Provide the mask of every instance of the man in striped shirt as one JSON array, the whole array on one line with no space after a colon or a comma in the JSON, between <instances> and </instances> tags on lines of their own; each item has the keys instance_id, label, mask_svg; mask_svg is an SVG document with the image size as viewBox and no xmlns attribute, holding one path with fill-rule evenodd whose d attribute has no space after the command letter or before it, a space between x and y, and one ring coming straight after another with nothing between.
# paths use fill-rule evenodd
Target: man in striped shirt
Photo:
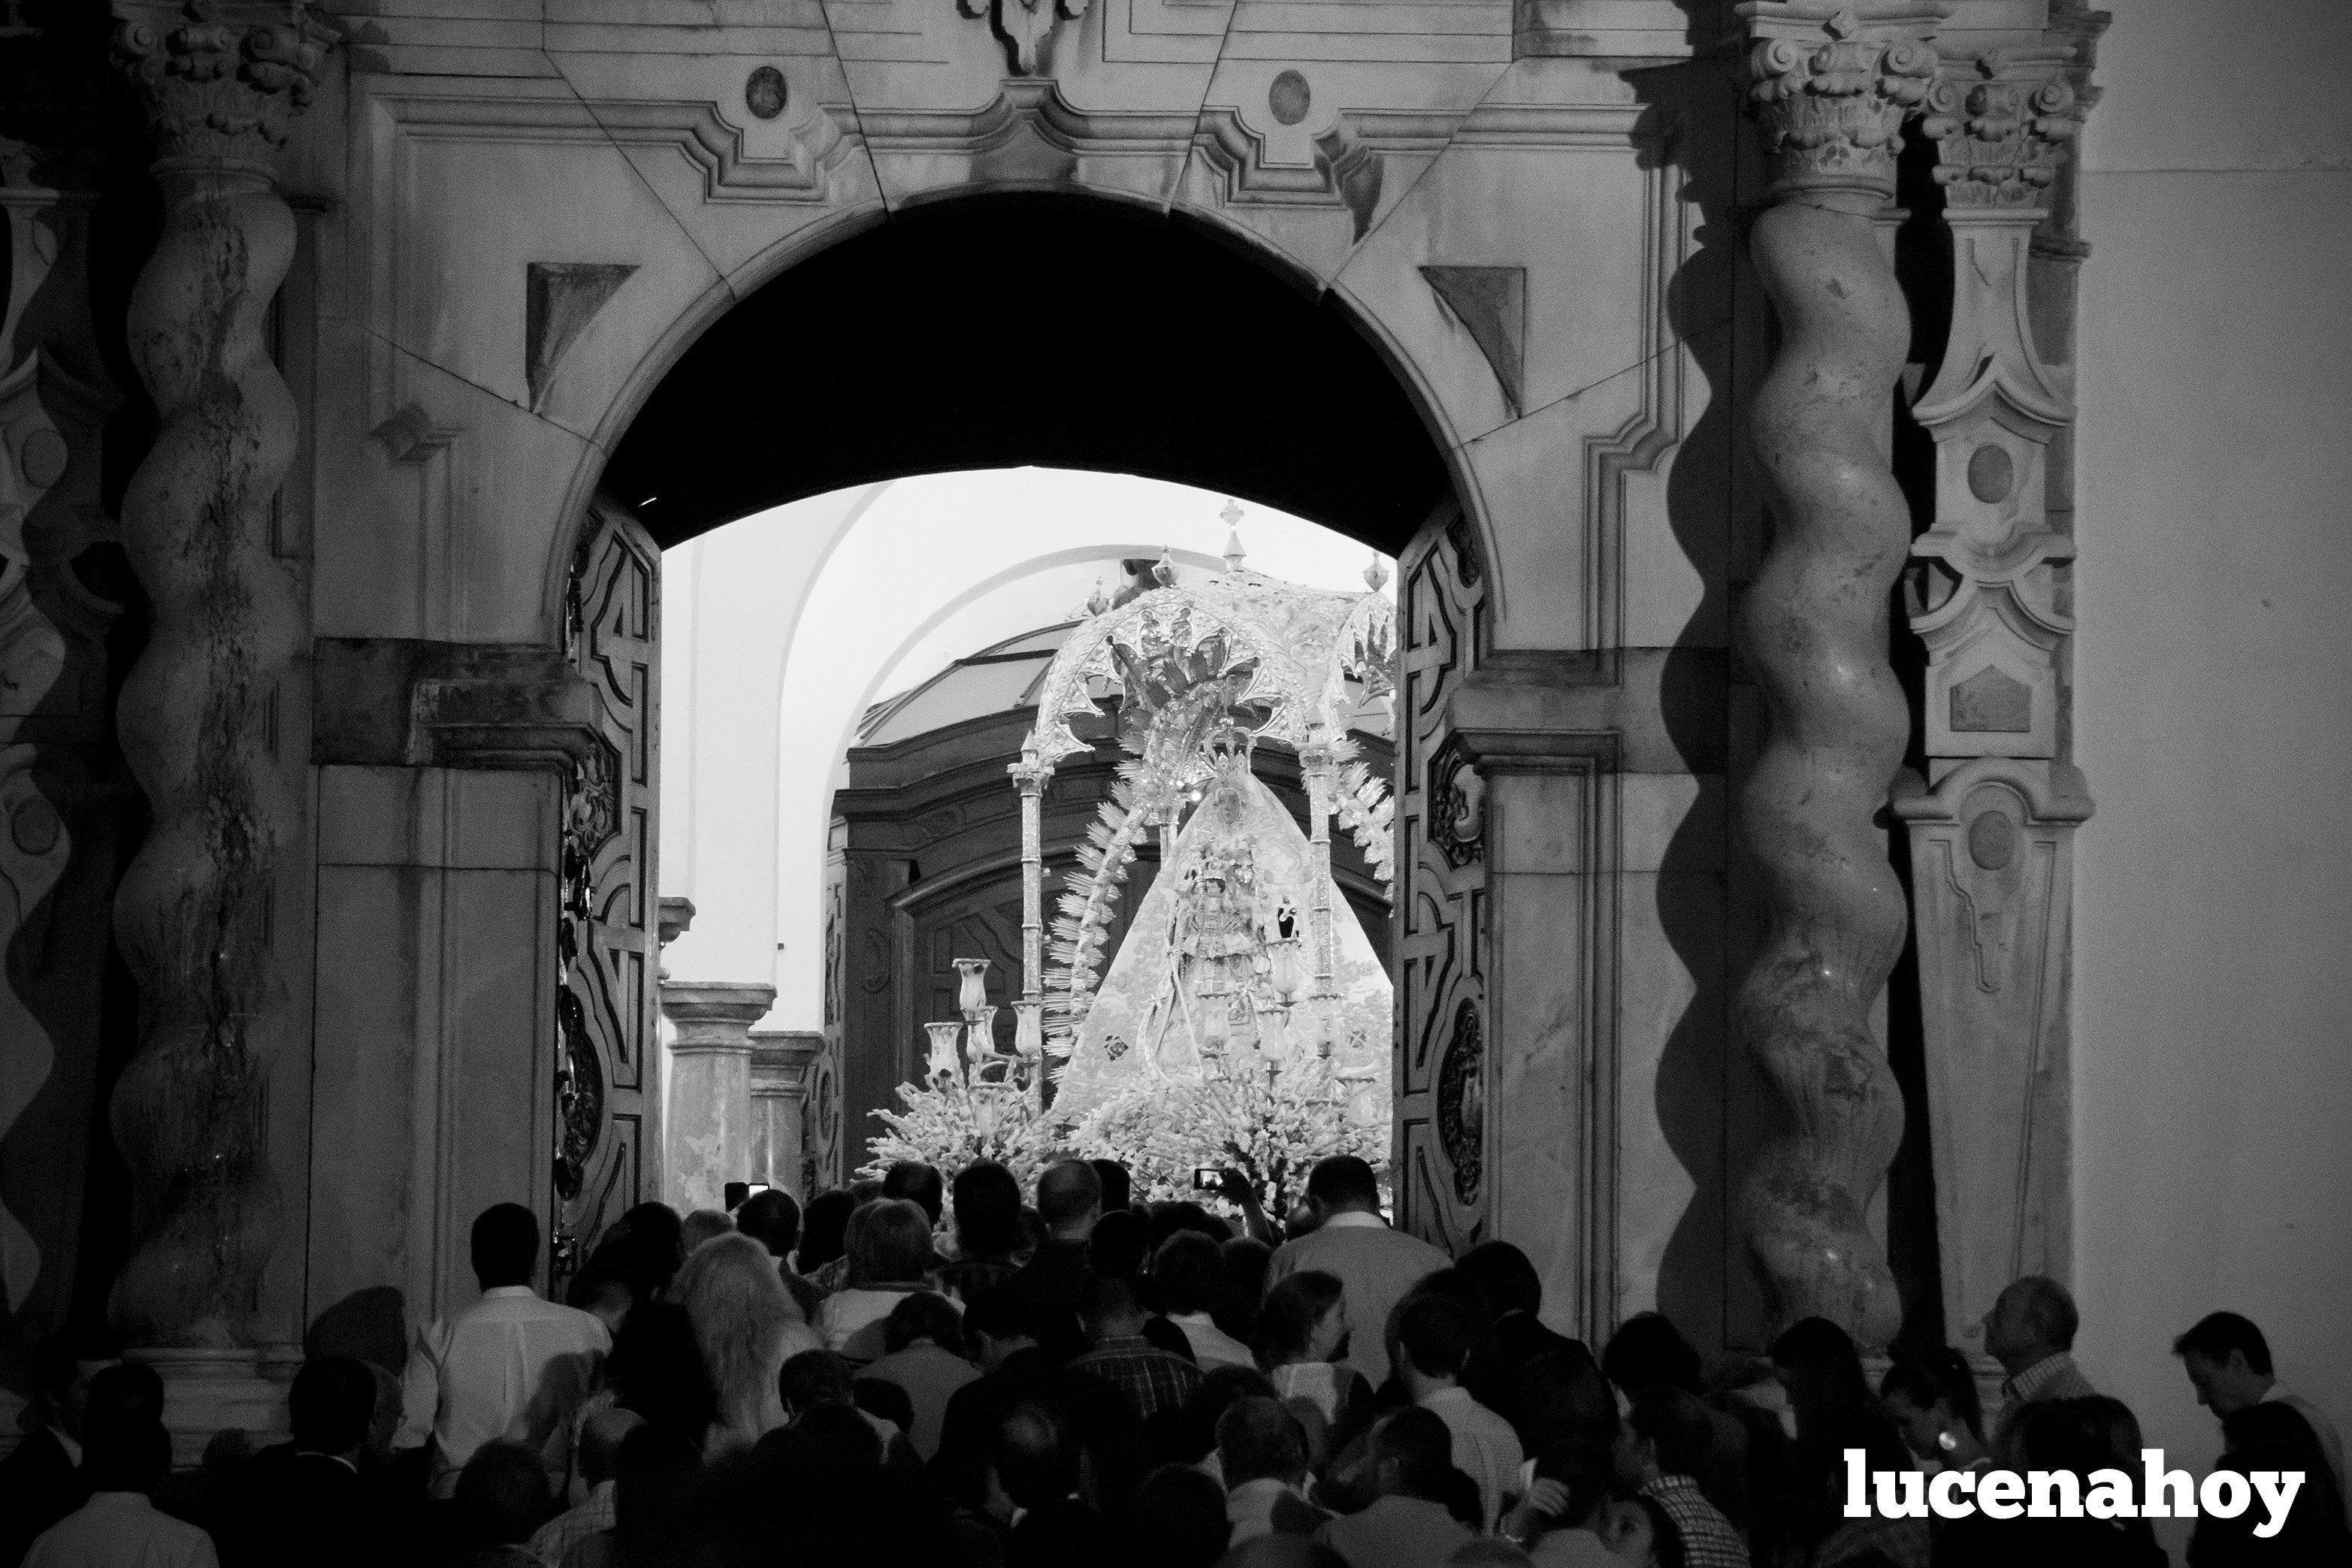
<instances>
[{"instance_id":1,"label":"man in striped shirt","mask_svg":"<svg viewBox=\"0 0 2352 1568\"><path fill-rule=\"evenodd\" d=\"M1092 1348L1070 1361L1069 1371L1096 1377L1125 1393L1139 1419L1149 1422L1161 1411L1182 1406L1200 1386L1202 1375L1195 1363L1156 1347L1142 1336L1147 1317L1129 1282L1112 1275L1095 1275L1080 1300L1079 1315Z\"/></svg>"}]
</instances>

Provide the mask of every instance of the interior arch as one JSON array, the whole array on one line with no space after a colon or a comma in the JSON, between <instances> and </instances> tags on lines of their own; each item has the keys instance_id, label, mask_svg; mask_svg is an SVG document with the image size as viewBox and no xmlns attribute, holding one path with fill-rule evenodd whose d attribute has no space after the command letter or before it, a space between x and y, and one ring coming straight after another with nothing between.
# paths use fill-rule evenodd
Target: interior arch
<instances>
[{"instance_id":1,"label":"interior arch","mask_svg":"<svg viewBox=\"0 0 2352 1568\"><path fill-rule=\"evenodd\" d=\"M683 353L647 398L605 468L604 488L633 507L665 549L738 517L801 497L910 474L1018 465L1124 472L1222 490L1319 523L1394 555L1454 488L1446 460L1409 387L1337 298L1198 220L1099 201L1022 195L970 197L924 205L846 238L790 268L729 311Z\"/></svg>"}]
</instances>

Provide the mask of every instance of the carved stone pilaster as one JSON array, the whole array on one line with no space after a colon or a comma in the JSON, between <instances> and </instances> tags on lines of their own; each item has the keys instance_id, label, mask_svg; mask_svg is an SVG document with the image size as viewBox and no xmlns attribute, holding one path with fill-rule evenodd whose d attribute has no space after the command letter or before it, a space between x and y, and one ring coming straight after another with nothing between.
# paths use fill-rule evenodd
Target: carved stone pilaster
<instances>
[{"instance_id":1,"label":"carved stone pilaster","mask_svg":"<svg viewBox=\"0 0 2352 1568\"><path fill-rule=\"evenodd\" d=\"M280 854L299 838L304 806L277 750L281 695L307 645L303 601L269 543L271 506L299 438L294 399L270 360L263 326L294 250L294 219L272 184L272 160L321 62L324 37L302 0L122 0L116 7L116 57L142 93L157 146L165 227L130 302L129 348L159 413L155 444L132 476L121 507L125 549L152 604L151 640L120 695L121 748L153 811L151 832L116 895L116 932L141 986L140 1046L115 1091L110 1120L134 1187L131 1252L113 1287L110 1311L128 1340L144 1346L225 1348L251 1341L258 1276L278 1240L279 1201L266 1152L268 1058L287 1028L270 904Z\"/></svg>"},{"instance_id":2,"label":"carved stone pilaster","mask_svg":"<svg viewBox=\"0 0 2352 1568\"><path fill-rule=\"evenodd\" d=\"M809 1091L813 1067L825 1051L824 1036L818 1030L756 1030L751 1032L752 1159L749 1176L788 1192L801 1202L814 1195L804 1180Z\"/></svg>"},{"instance_id":3,"label":"carved stone pilaster","mask_svg":"<svg viewBox=\"0 0 2352 1568\"><path fill-rule=\"evenodd\" d=\"M1902 120L1926 96L1937 59L1927 38L1942 8L1916 4L1815 5L1751 0L1737 8L1749 26L1750 100L1772 161L1771 203L1752 231L1753 259L1780 328L1780 349L1750 408L1752 443L1776 531L1741 611L1740 645L1765 698L1770 730L1740 800L1743 835L1760 873L1770 925L1735 1001L1738 1032L1781 1103L1786 1121L1759 1152L1738 1197L1738 1216L1780 1322L1817 1314L1842 1323L1864 1346L1885 1345L1901 1325L1898 1293L1865 1211L1901 1140L1902 1102L1869 1012L1904 944L1906 901L1874 825L1908 735L1907 705L1888 660L1886 606L1910 543L1908 509L1889 465L1893 392L1909 346L1909 315L1878 230L1892 196Z\"/></svg>"},{"instance_id":4,"label":"carved stone pilaster","mask_svg":"<svg viewBox=\"0 0 2352 1568\"><path fill-rule=\"evenodd\" d=\"M1895 786L1894 810L1910 832L1945 1321L1951 1337L1969 1341L1973 1359L1990 1370L1977 1328L2002 1287L2024 1273L2066 1278L2070 1265L2068 981L2070 973L2071 858L2074 829L2093 812L2079 771L2063 762L1983 757L1957 765L1934 789L1907 769Z\"/></svg>"},{"instance_id":5,"label":"carved stone pilaster","mask_svg":"<svg viewBox=\"0 0 2352 1568\"><path fill-rule=\"evenodd\" d=\"M1924 779L1908 772L1896 787L1896 815L1908 823L1945 1318L1949 1335L1969 1337L2002 1286L2023 1272L2065 1277L2069 1260L2067 998L2072 836L2092 810L2080 773L2067 763L2072 542L2066 518L2051 516L2052 469L2074 421L2073 367L2038 342L2032 300L2032 246L2050 210L2082 112L2064 42L1948 65L1932 91L1923 130L1936 140L1952 240L1952 322L1937 375L1912 412L1937 449L1935 524L1916 542L1908 596L1911 624L1927 647ZM1993 1369L1979 1342L1971 1347L1981 1369Z\"/></svg>"},{"instance_id":6,"label":"carved stone pilaster","mask_svg":"<svg viewBox=\"0 0 2352 1568\"><path fill-rule=\"evenodd\" d=\"M721 1207L726 1182L749 1178L752 1169L752 1040L749 1030L774 1003L772 985L738 982L664 982L660 997L661 1011L676 1030L670 1040L669 1122L662 1141L669 1163L664 1185L664 1198L680 1210Z\"/></svg>"}]
</instances>

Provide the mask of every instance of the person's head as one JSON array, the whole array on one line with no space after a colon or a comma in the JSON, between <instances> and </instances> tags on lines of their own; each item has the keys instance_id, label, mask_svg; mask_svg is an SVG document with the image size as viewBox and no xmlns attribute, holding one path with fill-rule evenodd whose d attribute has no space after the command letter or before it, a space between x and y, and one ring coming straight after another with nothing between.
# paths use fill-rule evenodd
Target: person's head
<instances>
[{"instance_id":1,"label":"person's head","mask_svg":"<svg viewBox=\"0 0 2352 1568\"><path fill-rule=\"evenodd\" d=\"M1475 1322L1470 1311L1450 1296L1424 1293L1407 1296L1393 1312L1391 1338L1401 1357L1399 1366L1408 1390L1417 1396L1429 1387L1450 1385L1457 1382L1469 1359L1475 1340Z\"/></svg>"},{"instance_id":2,"label":"person's head","mask_svg":"<svg viewBox=\"0 0 2352 1568\"><path fill-rule=\"evenodd\" d=\"M1257 1313L1257 1340L1254 1347L1261 1366L1270 1370L1286 1364L1333 1361L1344 1353L1350 1333L1342 1282L1337 1276L1319 1270L1303 1270L1285 1276L1266 1294Z\"/></svg>"},{"instance_id":3,"label":"person's head","mask_svg":"<svg viewBox=\"0 0 2352 1568\"><path fill-rule=\"evenodd\" d=\"M774 1258L787 1260L799 1240L801 1223L800 1207L789 1194L779 1188L770 1187L749 1196L734 1213L737 1229L761 1242Z\"/></svg>"},{"instance_id":4,"label":"person's head","mask_svg":"<svg viewBox=\"0 0 2352 1568\"><path fill-rule=\"evenodd\" d=\"M376 1377L367 1364L352 1357L329 1356L308 1359L294 1377L288 1396L290 1432L298 1451L351 1457L364 1446L376 1405Z\"/></svg>"},{"instance_id":5,"label":"person's head","mask_svg":"<svg viewBox=\"0 0 2352 1568\"><path fill-rule=\"evenodd\" d=\"M1451 1433L1443 1418L1430 1409L1415 1406L1389 1413L1379 1421L1370 1436L1367 1454L1379 1496L1402 1496L1439 1501L1453 1467Z\"/></svg>"},{"instance_id":6,"label":"person's head","mask_svg":"<svg viewBox=\"0 0 2352 1568\"><path fill-rule=\"evenodd\" d=\"M819 1349L801 1352L785 1360L779 1375L780 1397L787 1414L795 1418L822 1406L854 1406L853 1372L846 1359L830 1351Z\"/></svg>"},{"instance_id":7,"label":"person's head","mask_svg":"<svg viewBox=\"0 0 2352 1568\"><path fill-rule=\"evenodd\" d=\"M1092 1228L1088 1240L1088 1263L1093 1270L1133 1281L1141 1281L1149 1257L1149 1222L1145 1216L1131 1209L1107 1209Z\"/></svg>"},{"instance_id":8,"label":"person's head","mask_svg":"<svg viewBox=\"0 0 2352 1568\"><path fill-rule=\"evenodd\" d=\"M1558 1482L1567 1496L1561 1511L1544 1521L1544 1530L1594 1527L1614 1487L1616 1467L1610 1450L1583 1441L1571 1439L1552 1442L1536 1453L1534 1473L1537 1479Z\"/></svg>"},{"instance_id":9,"label":"person's head","mask_svg":"<svg viewBox=\"0 0 2352 1568\"><path fill-rule=\"evenodd\" d=\"M533 1273L541 1243L537 1219L529 1208L515 1203L500 1203L485 1209L473 1222L470 1237L471 1263L481 1291L530 1284Z\"/></svg>"},{"instance_id":10,"label":"person's head","mask_svg":"<svg viewBox=\"0 0 2352 1568\"><path fill-rule=\"evenodd\" d=\"M47 1336L36 1350L32 1369L34 1395L41 1418L79 1439L82 1435L91 1384L100 1372L120 1361L120 1346L104 1333L68 1329Z\"/></svg>"},{"instance_id":11,"label":"person's head","mask_svg":"<svg viewBox=\"0 0 2352 1568\"><path fill-rule=\"evenodd\" d=\"M1654 1311L1639 1313L1621 1323L1605 1346L1599 1364L1603 1375L1622 1391L1648 1386L1673 1386L1695 1393L1699 1392L1703 1365L1699 1354L1665 1314Z\"/></svg>"},{"instance_id":12,"label":"person's head","mask_svg":"<svg viewBox=\"0 0 2352 1568\"><path fill-rule=\"evenodd\" d=\"M1881 1381L1881 1401L1902 1431L1906 1446L1921 1458L1943 1458L1942 1440L1955 1426L1963 1427L1980 1442L1983 1437L1980 1406L1972 1372L1964 1355L1948 1346L1936 1346L1925 1353L1897 1360Z\"/></svg>"},{"instance_id":13,"label":"person's head","mask_svg":"<svg viewBox=\"0 0 2352 1568\"><path fill-rule=\"evenodd\" d=\"M161 1375L152 1364L139 1361L121 1361L100 1369L89 1382L86 1417L92 1421L111 1414L162 1420L166 1395Z\"/></svg>"},{"instance_id":14,"label":"person's head","mask_svg":"<svg viewBox=\"0 0 2352 1568\"><path fill-rule=\"evenodd\" d=\"M1704 1403L1696 1396L1669 1386L1639 1390L1631 1396L1614 1457L1619 1481L1637 1490L1663 1475L1696 1478L1706 1473L1715 1432Z\"/></svg>"},{"instance_id":15,"label":"person's head","mask_svg":"<svg viewBox=\"0 0 2352 1568\"><path fill-rule=\"evenodd\" d=\"M676 1437L698 1446L715 1417L715 1396L690 1314L684 1304L658 1300L634 1308L616 1333L604 1366L618 1404Z\"/></svg>"},{"instance_id":16,"label":"person's head","mask_svg":"<svg viewBox=\"0 0 2352 1568\"><path fill-rule=\"evenodd\" d=\"M1496 1314L1518 1312L1535 1313L1540 1310L1542 1296L1541 1279L1524 1251L1507 1241L1491 1240L1470 1249L1458 1259L1454 1267L1480 1285Z\"/></svg>"},{"instance_id":17,"label":"person's head","mask_svg":"<svg viewBox=\"0 0 2352 1568\"><path fill-rule=\"evenodd\" d=\"M1131 1206L1131 1179L1128 1167L1123 1162L1108 1158L1097 1158L1087 1162L1094 1170L1100 1185L1102 1211L1106 1214L1129 1210Z\"/></svg>"},{"instance_id":18,"label":"person's head","mask_svg":"<svg viewBox=\"0 0 2352 1568\"><path fill-rule=\"evenodd\" d=\"M1332 1155L1317 1162L1310 1173L1305 1195L1322 1220L1342 1213L1381 1214L1379 1186L1371 1166L1355 1155Z\"/></svg>"},{"instance_id":19,"label":"person's head","mask_svg":"<svg viewBox=\"0 0 2352 1568\"><path fill-rule=\"evenodd\" d=\"M683 1222L676 1210L658 1201L649 1201L631 1207L615 1228L624 1239L620 1253L639 1301L650 1300L667 1289L685 1257Z\"/></svg>"},{"instance_id":20,"label":"person's head","mask_svg":"<svg viewBox=\"0 0 2352 1568\"><path fill-rule=\"evenodd\" d=\"M2252 1320L2232 1312L2216 1312L2204 1317L2173 1342L2172 1351L2181 1361L2200 1403L2223 1419L2239 1410L2261 1401L2274 1381L2273 1362L2265 1336Z\"/></svg>"},{"instance_id":21,"label":"person's head","mask_svg":"<svg viewBox=\"0 0 2352 1568\"><path fill-rule=\"evenodd\" d=\"M643 1418L633 1411L614 1405L598 1410L581 1425L578 1450L583 1479L592 1487L617 1478L620 1448L629 1433L643 1424Z\"/></svg>"},{"instance_id":22,"label":"person's head","mask_svg":"<svg viewBox=\"0 0 2352 1568\"><path fill-rule=\"evenodd\" d=\"M1148 1317L1131 1281L1113 1275L1097 1273L1090 1277L1078 1301L1078 1317L1091 1342L1097 1343L1109 1339L1134 1337L1141 1333Z\"/></svg>"},{"instance_id":23,"label":"person's head","mask_svg":"<svg viewBox=\"0 0 2352 1568\"><path fill-rule=\"evenodd\" d=\"M1102 1192L1099 1176L1087 1161L1062 1160L1048 1166L1038 1178L1036 1205L1040 1218L1051 1238L1066 1240L1086 1240L1101 1212Z\"/></svg>"},{"instance_id":24,"label":"person's head","mask_svg":"<svg viewBox=\"0 0 2352 1568\"><path fill-rule=\"evenodd\" d=\"M976 1362L984 1370L993 1372L1015 1351L1036 1346L1039 1325L1036 1310L1029 1299L1006 1286L996 1286L976 1292L967 1305L961 1324Z\"/></svg>"},{"instance_id":25,"label":"person's head","mask_svg":"<svg viewBox=\"0 0 2352 1568\"><path fill-rule=\"evenodd\" d=\"M2078 1312L2069 1294L2056 1281L2042 1276L2024 1276L2003 1289L1983 1321L1985 1351L2014 1374L2051 1356L2072 1349L2079 1324Z\"/></svg>"},{"instance_id":26,"label":"person's head","mask_svg":"<svg viewBox=\"0 0 2352 1568\"><path fill-rule=\"evenodd\" d=\"M853 1209L885 1197L882 1179L876 1177L865 1177L852 1183L847 1189L852 1201Z\"/></svg>"},{"instance_id":27,"label":"person's head","mask_svg":"<svg viewBox=\"0 0 2352 1568\"><path fill-rule=\"evenodd\" d=\"M1275 1398L1276 1392L1270 1380L1255 1367L1234 1364L1215 1364L1205 1368L1198 1387L1186 1399L1172 1423L1160 1435L1163 1455L1196 1463L1216 1448L1218 1423L1227 1410L1238 1401L1253 1397Z\"/></svg>"},{"instance_id":28,"label":"person's head","mask_svg":"<svg viewBox=\"0 0 2352 1568\"><path fill-rule=\"evenodd\" d=\"M883 1332L886 1352L894 1354L919 1343L928 1343L960 1357L968 1354L961 1318L949 1299L933 1291L908 1292L893 1308L885 1320Z\"/></svg>"},{"instance_id":29,"label":"person's head","mask_svg":"<svg viewBox=\"0 0 2352 1568\"><path fill-rule=\"evenodd\" d=\"M732 1216L717 1209L697 1209L688 1214L681 1222L681 1248L688 1254L713 1237L733 1231L738 1228Z\"/></svg>"},{"instance_id":30,"label":"person's head","mask_svg":"<svg viewBox=\"0 0 2352 1568\"><path fill-rule=\"evenodd\" d=\"M1215 1438L1223 1475L1229 1489L1260 1479L1272 1479L1295 1486L1302 1481L1307 1467L1307 1439L1297 1418L1275 1398L1254 1396L1234 1400L1216 1421Z\"/></svg>"},{"instance_id":31,"label":"person's head","mask_svg":"<svg viewBox=\"0 0 2352 1568\"><path fill-rule=\"evenodd\" d=\"M1188 1465L1166 1464L1147 1474L1137 1492L1132 1510L1139 1560L1148 1568L1211 1568L1223 1553L1232 1531L1223 1492L1211 1478Z\"/></svg>"},{"instance_id":32,"label":"person's head","mask_svg":"<svg viewBox=\"0 0 2352 1568\"><path fill-rule=\"evenodd\" d=\"M754 1433L782 1360L788 1331L803 1321L799 1308L783 1285L773 1261L761 1244L740 1233L718 1237L697 1250L677 1273L670 1293L688 1310L722 1422Z\"/></svg>"},{"instance_id":33,"label":"person's head","mask_svg":"<svg viewBox=\"0 0 2352 1568\"><path fill-rule=\"evenodd\" d=\"M1683 1568L1687 1557L1680 1531L1655 1498L1636 1493L1612 1498L1604 1506L1592 1529L1612 1558L1633 1568Z\"/></svg>"},{"instance_id":34,"label":"person's head","mask_svg":"<svg viewBox=\"0 0 2352 1568\"><path fill-rule=\"evenodd\" d=\"M1014 1506L1030 1510L1063 1501L1078 1489L1080 1453L1062 1413L1047 1401L1025 1399L1013 1405L998 1422L990 1446L990 1462L1000 1489Z\"/></svg>"},{"instance_id":35,"label":"person's head","mask_svg":"<svg viewBox=\"0 0 2352 1568\"><path fill-rule=\"evenodd\" d=\"M889 1166L883 1178L882 1196L887 1198L910 1202L922 1210L929 1225L937 1226L944 1210L944 1184L940 1171L930 1165L911 1161L899 1161Z\"/></svg>"},{"instance_id":36,"label":"person's head","mask_svg":"<svg viewBox=\"0 0 2352 1568\"><path fill-rule=\"evenodd\" d=\"M1530 1450L1573 1440L1609 1453L1618 1439L1622 1424L1615 1394L1591 1354L1580 1343L1571 1342L1570 1346L1539 1354L1518 1369L1514 1388L1524 1442Z\"/></svg>"},{"instance_id":37,"label":"person's head","mask_svg":"<svg viewBox=\"0 0 2352 1568\"><path fill-rule=\"evenodd\" d=\"M908 1200L883 1199L863 1207L854 1216L846 1236L850 1281L854 1284L905 1283L924 1279L933 1266L930 1223L920 1207Z\"/></svg>"},{"instance_id":38,"label":"person's head","mask_svg":"<svg viewBox=\"0 0 2352 1568\"><path fill-rule=\"evenodd\" d=\"M1183 1199L1153 1202L1144 1209L1150 1223L1153 1254L1171 1236L1181 1231L1195 1231L1216 1244L1232 1239L1234 1231L1228 1222L1209 1211L1197 1201Z\"/></svg>"},{"instance_id":39,"label":"person's head","mask_svg":"<svg viewBox=\"0 0 2352 1568\"><path fill-rule=\"evenodd\" d=\"M830 1189L811 1198L804 1210L796 1259L797 1270L805 1275L843 1256L846 1228L856 1203L848 1191Z\"/></svg>"},{"instance_id":40,"label":"person's head","mask_svg":"<svg viewBox=\"0 0 2352 1568\"><path fill-rule=\"evenodd\" d=\"M84 1457L79 1479L91 1490L152 1493L170 1471L172 1461L171 1437L159 1418L137 1412L121 1410L92 1410L84 1427Z\"/></svg>"},{"instance_id":41,"label":"person's head","mask_svg":"<svg viewBox=\"0 0 2352 1568\"><path fill-rule=\"evenodd\" d=\"M605 1324L608 1334L615 1333L635 1301L628 1281L614 1260L608 1257L596 1257L574 1277L564 1292L567 1305L591 1313Z\"/></svg>"},{"instance_id":42,"label":"person's head","mask_svg":"<svg viewBox=\"0 0 2352 1568\"><path fill-rule=\"evenodd\" d=\"M1779 1335L1770 1347L1770 1358L1802 1426L1810 1412L1848 1409L1868 1404L1870 1397L1858 1354L1849 1334L1833 1322L1818 1316L1798 1320Z\"/></svg>"},{"instance_id":43,"label":"person's head","mask_svg":"<svg viewBox=\"0 0 2352 1568\"><path fill-rule=\"evenodd\" d=\"M460 1471L455 1492L456 1509L466 1540L476 1545L517 1544L527 1541L547 1515L550 1491L546 1471L537 1453L520 1442L492 1441L479 1447Z\"/></svg>"},{"instance_id":44,"label":"person's head","mask_svg":"<svg viewBox=\"0 0 2352 1568\"><path fill-rule=\"evenodd\" d=\"M1004 1166L992 1161L978 1161L957 1173L951 1187L956 1248L965 1259L999 1257L1018 1251L1025 1243L1022 1216L1023 1201L1018 1181Z\"/></svg>"},{"instance_id":45,"label":"person's head","mask_svg":"<svg viewBox=\"0 0 2352 1568\"><path fill-rule=\"evenodd\" d=\"M1152 1258L1150 1281L1162 1310L1172 1315L1189 1315L1211 1311L1224 1288L1223 1264L1217 1243L1194 1230L1179 1230L1168 1236Z\"/></svg>"}]
</instances>

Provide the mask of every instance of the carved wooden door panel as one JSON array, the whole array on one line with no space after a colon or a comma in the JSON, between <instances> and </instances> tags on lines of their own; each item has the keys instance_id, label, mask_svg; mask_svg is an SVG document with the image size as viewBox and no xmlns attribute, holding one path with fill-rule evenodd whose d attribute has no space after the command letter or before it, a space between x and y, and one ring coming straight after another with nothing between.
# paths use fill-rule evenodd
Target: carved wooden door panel
<instances>
[{"instance_id":1,"label":"carved wooden door panel","mask_svg":"<svg viewBox=\"0 0 2352 1568\"><path fill-rule=\"evenodd\" d=\"M646 1184L658 1181L657 872L659 551L633 517L600 501L573 564L568 592L568 653L593 703L597 737L575 763L565 799L561 882L551 1271L558 1281L579 1265L610 1221L651 1194Z\"/></svg>"},{"instance_id":2,"label":"carved wooden door panel","mask_svg":"<svg viewBox=\"0 0 2352 1568\"><path fill-rule=\"evenodd\" d=\"M1486 1099L1492 1078L1486 1028L1487 903L1483 781L1445 731L1446 700L1475 665L1483 625L1484 576L1474 537L1458 515L1426 528L1401 560L1402 664L1397 708L1396 1005L1394 1190L1400 1225L1454 1253L1485 1239L1492 1211L1492 1141Z\"/></svg>"}]
</instances>

